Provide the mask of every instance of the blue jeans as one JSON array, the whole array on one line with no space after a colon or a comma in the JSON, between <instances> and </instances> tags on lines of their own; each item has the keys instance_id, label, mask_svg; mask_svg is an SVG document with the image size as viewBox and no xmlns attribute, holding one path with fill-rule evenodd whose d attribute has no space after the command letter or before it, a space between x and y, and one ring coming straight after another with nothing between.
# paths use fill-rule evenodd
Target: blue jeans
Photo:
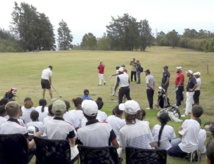
<instances>
[{"instance_id":1,"label":"blue jeans","mask_svg":"<svg viewBox=\"0 0 214 164\"><path fill-rule=\"evenodd\" d=\"M136 72L137 78L137 83L141 83L140 73L142 72L138 71Z\"/></svg>"},{"instance_id":2,"label":"blue jeans","mask_svg":"<svg viewBox=\"0 0 214 164\"><path fill-rule=\"evenodd\" d=\"M187 154L187 153L182 151L178 145L181 141L180 137L179 139L178 137L177 139L175 139L171 141L172 147L167 151L169 156L179 157L183 157L182 158L188 155Z\"/></svg>"},{"instance_id":3,"label":"blue jeans","mask_svg":"<svg viewBox=\"0 0 214 164\"><path fill-rule=\"evenodd\" d=\"M181 105L181 101L183 101L183 94L184 86L179 86L176 92L176 105L179 106Z\"/></svg>"}]
</instances>

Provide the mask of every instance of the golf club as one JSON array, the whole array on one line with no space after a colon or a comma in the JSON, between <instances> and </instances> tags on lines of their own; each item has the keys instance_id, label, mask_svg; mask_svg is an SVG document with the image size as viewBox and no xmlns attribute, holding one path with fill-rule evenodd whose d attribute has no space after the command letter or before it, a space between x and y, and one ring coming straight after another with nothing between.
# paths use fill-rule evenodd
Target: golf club
<instances>
[{"instance_id":1,"label":"golf club","mask_svg":"<svg viewBox=\"0 0 214 164\"><path fill-rule=\"evenodd\" d=\"M62 96L58 94L58 93L54 87L55 86L51 85L54 90L55 91L59 98L64 98Z\"/></svg>"}]
</instances>

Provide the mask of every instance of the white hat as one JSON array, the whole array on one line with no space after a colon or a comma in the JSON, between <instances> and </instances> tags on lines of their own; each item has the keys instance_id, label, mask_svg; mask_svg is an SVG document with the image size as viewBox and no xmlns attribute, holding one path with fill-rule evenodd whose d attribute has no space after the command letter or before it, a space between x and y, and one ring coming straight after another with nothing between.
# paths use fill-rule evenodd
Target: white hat
<instances>
[{"instance_id":1,"label":"white hat","mask_svg":"<svg viewBox=\"0 0 214 164\"><path fill-rule=\"evenodd\" d=\"M122 67L121 66L118 70L118 72L124 72L124 68Z\"/></svg>"},{"instance_id":2,"label":"white hat","mask_svg":"<svg viewBox=\"0 0 214 164\"><path fill-rule=\"evenodd\" d=\"M28 135L32 136L37 132L39 131L37 127L33 126L29 126L27 129L28 133Z\"/></svg>"},{"instance_id":3,"label":"white hat","mask_svg":"<svg viewBox=\"0 0 214 164\"><path fill-rule=\"evenodd\" d=\"M83 113L88 116L96 116L96 115L98 112L98 107L96 102L92 100L84 100L81 105L82 107Z\"/></svg>"},{"instance_id":4,"label":"white hat","mask_svg":"<svg viewBox=\"0 0 214 164\"><path fill-rule=\"evenodd\" d=\"M176 68L177 70L181 70L183 68L181 66L177 66Z\"/></svg>"},{"instance_id":5,"label":"white hat","mask_svg":"<svg viewBox=\"0 0 214 164\"><path fill-rule=\"evenodd\" d=\"M197 72L193 73L193 75L201 76L201 73L200 72Z\"/></svg>"},{"instance_id":6,"label":"white hat","mask_svg":"<svg viewBox=\"0 0 214 164\"><path fill-rule=\"evenodd\" d=\"M129 114L132 115L136 114L140 109L140 107L138 103L136 101L132 100L129 100L124 103L122 103L119 105L119 109L124 111Z\"/></svg>"},{"instance_id":7,"label":"white hat","mask_svg":"<svg viewBox=\"0 0 214 164\"><path fill-rule=\"evenodd\" d=\"M186 70L186 73L193 74L193 71L192 70L188 70L187 72Z\"/></svg>"},{"instance_id":8,"label":"white hat","mask_svg":"<svg viewBox=\"0 0 214 164\"><path fill-rule=\"evenodd\" d=\"M64 101L62 100L56 100L53 104L52 108L52 112L55 114L60 115L64 114L66 110L66 105Z\"/></svg>"}]
</instances>

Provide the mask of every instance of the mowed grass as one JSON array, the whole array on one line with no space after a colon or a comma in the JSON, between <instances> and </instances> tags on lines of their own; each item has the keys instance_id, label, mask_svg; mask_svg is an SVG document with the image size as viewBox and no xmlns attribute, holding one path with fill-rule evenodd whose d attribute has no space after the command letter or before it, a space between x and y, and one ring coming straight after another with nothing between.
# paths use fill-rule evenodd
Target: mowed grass
<instances>
[{"instance_id":1,"label":"mowed grass","mask_svg":"<svg viewBox=\"0 0 214 164\"><path fill-rule=\"evenodd\" d=\"M144 69L151 69L151 74L155 76L156 84L156 89L154 99L155 103L157 99L158 84L160 86L163 68L163 66L168 64L171 75L168 95L169 95L171 105L175 103L174 80L176 76L176 66L182 65L184 71L190 69L194 71L200 71L202 74L202 85L201 90L200 103L203 107L205 112L201 118L203 124L209 120L213 120L213 115L214 111L213 106L214 94L214 65L214 53L207 53L177 48L173 49L169 47L149 47L146 52L142 52L136 51L132 52L126 51L64 51L42 52L12 53L0 53L0 68L1 72L0 89L0 93L2 96L12 87L18 88L16 100L22 105L25 97L31 97L34 102L34 106L37 106L39 100L42 96L42 92L40 82L41 71L49 65L53 65L53 72L52 83L55 88L64 99L71 102L71 108L72 110L74 107L71 101L72 99L83 95L83 90L87 88L90 92L90 95L95 101L97 97L102 97L104 102L103 110L109 115L111 114L113 108L117 105L116 101L118 97L111 97L110 95L115 82L115 78L109 79L109 75L114 74L116 65L125 64L129 74L131 73L129 63L133 57L140 61ZM141 73L141 85L131 82L131 98L139 102L141 108L145 109L148 105L145 89L145 74ZM97 86L98 82L98 75L97 66L102 59L105 65L105 78L107 82L105 86ZM158 110L154 110L152 111L146 111L147 113L146 120L149 120L151 129L158 122L156 118ZM188 163L187 160L168 157L168 164L179 164ZM169 124L173 126L176 132L181 123L170 122ZM185 105L183 101L180 110L182 114L184 111ZM51 102L47 92L46 96L49 105ZM205 163L205 156L203 156L201 163ZM53 93L54 97L58 97L54 91ZM187 76L184 83L187 84Z\"/></svg>"}]
</instances>

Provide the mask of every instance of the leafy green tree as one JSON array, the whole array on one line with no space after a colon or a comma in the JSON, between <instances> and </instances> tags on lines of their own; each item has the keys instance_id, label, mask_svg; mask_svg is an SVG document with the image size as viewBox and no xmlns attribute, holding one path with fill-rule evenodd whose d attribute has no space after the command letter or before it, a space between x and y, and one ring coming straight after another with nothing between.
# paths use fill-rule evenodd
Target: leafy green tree
<instances>
[{"instance_id":1,"label":"leafy green tree","mask_svg":"<svg viewBox=\"0 0 214 164\"><path fill-rule=\"evenodd\" d=\"M97 40L95 36L91 33L87 33L89 34L85 34L82 39L81 46L83 49L88 50L95 50L97 45Z\"/></svg>"},{"instance_id":2,"label":"leafy green tree","mask_svg":"<svg viewBox=\"0 0 214 164\"><path fill-rule=\"evenodd\" d=\"M53 30L53 27L48 18L45 14L41 13L39 13L35 7L26 3L21 3L20 6L15 2L15 5L14 10L12 13L12 24L11 29L14 33L15 34L17 39L19 39L22 47L25 50L31 51L36 50L50 50L55 48L55 42Z\"/></svg>"},{"instance_id":3,"label":"leafy green tree","mask_svg":"<svg viewBox=\"0 0 214 164\"><path fill-rule=\"evenodd\" d=\"M183 34L183 37L190 38L197 38L198 37L198 33L195 29L191 29L187 28L187 30L186 28Z\"/></svg>"},{"instance_id":4,"label":"leafy green tree","mask_svg":"<svg viewBox=\"0 0 214 164\"><path fill-rule=\"evenodd\" d=\"M171 46L174 48L174 47L178 46L179 40L180 36L179 38L178 32L177 32L174 30L170 31L169 33L167 33L166 37L169 44Z\"/></svg>"},{"instance_id":5,"label":"leafy green tree","mask_svg":"<svg viewBox=\"0 0 214 164\"><path fill-rule=\"evenodd\" d=\"M149 22L145 19L146 20L141 20L139 23L139 44L141 51L145 51L145 50L147 46L151 46L153 37L152 38L151 29L149 25Z\"/></svg>"},{"instance_id":6,"label":"leafy green tree","mask_svg":"<svg viewBox=\"0 0 214 164\"><path fill-rule=\"evenodd\" d=\"M100 38L97 39L97 49L100 50L110 50L110 38L107 36L106 36L105 32L104 35Z\"/></svg>"},{"instance_id":7,"label":"leafy green tree","mask_svg":"<svg viewBox=\"0 0 214 164\"><path fill-rule=\"evenodd\" d=\"M162 31L158 33L156 39L158 45L161 46L168 46L167 39L166 38L166 34Z\"/></svg>"},{"instance_id":8,"label":"leafy green tree","mask_svg":"<svg viewBox=\"0 0 214 164\"><path fill-rule=\"evenodd\" d=\"M71 48L72 48L72 43L73 37L71 33L71 31L68 27L67 23L63 20L59 23L59 27L57 31L58 31L58 45L60 50L67 50Z\"/></svg>"},{"instance_id":9,"label":"leafy green tree","mask_svg":"<svg viewBox=\"0 0 214 164\"><path fill-rule=\"evenodd\" d=\"M113 16L112 18L112 22L107 26L106 25L107 31L107 35L110 39L110 41L111 49L116 50L133 50L134 48L138 48L139 41L138 40L139 36L138 27L138 23L135 18L132 17L127 14L124 14L123 17L118 17L116 20Z\"/></svg>"}]
</instances>

